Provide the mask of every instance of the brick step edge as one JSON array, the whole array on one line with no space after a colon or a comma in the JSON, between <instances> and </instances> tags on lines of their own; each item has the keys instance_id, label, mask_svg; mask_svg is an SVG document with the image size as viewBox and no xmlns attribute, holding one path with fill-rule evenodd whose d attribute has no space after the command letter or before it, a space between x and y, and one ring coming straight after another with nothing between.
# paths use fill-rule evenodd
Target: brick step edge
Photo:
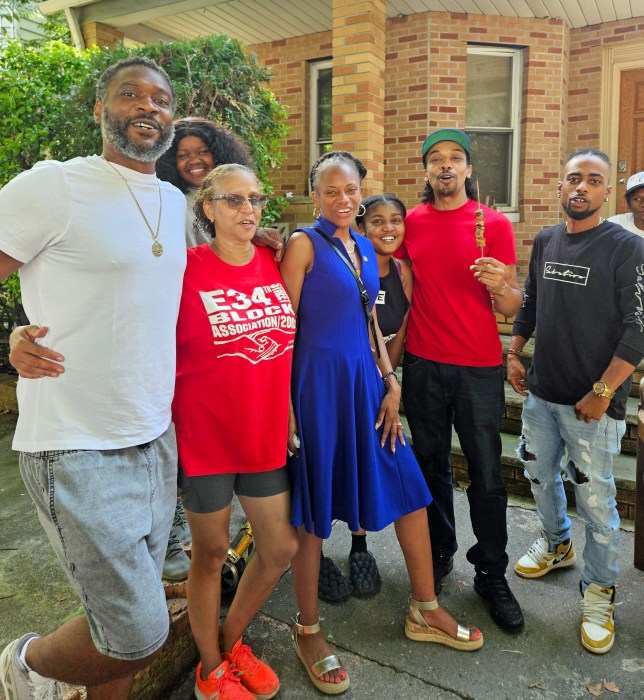
<instances>
[{"instance_id":1,"label":"brick step edge","mask_svg":"<svg viewBox=\"0 0 644 700\"><path fill-rule=\"evenodd\" d=\"M637 424L634 425L627 422L626 431L621 443L621 454L635 457L637 454ZM507 407L501 422L501 432L513 435L520 435L522 430L522 424L521 419L512 415L508 415Z\"/></svg>"},{"instance_id":2,"label":"brick step edge","mask_svg":"<svg viewBox=\"0 0 644 700\"><path fill-rule=\"evenodd\" d=\"M615 476L617 509L622 519L635 520L635 510L636 485L635 476L635 459L629 455L620 455L619 460L632 460L632 476L620 474ZM509 492L518 495L532 498L529 482L525 476L522 462L514 453L507 449L502 455L501 460L503 477ZM451 449L452 475L454 484L462 485L469 483L467 462L454 433ZM569 505L575 504L573 486L568 481L564 483ZM401 415L404 431L410 445L413 450L413 441L406 417Z\"/></svg>"},{"instance_id":3,"label":"brick step edge","mask_svg":"<svg viewBox=\"0 0 644 700\"><path fill-rule=\"evenodd\" d=\"M524 466L517 457L512 457L505 454L502 457L502 473L508 492L528 498L532 498L530 483L524 474ZM635 480L615 477L617 509L621 519L635 520ZM454 485L463 486L469 484L468 467L467 462L460 448L453 445L451 452L452 474ZM574 487L569 481L563 481L569 508L575 505Z\"/></svg>"}]
</instances>

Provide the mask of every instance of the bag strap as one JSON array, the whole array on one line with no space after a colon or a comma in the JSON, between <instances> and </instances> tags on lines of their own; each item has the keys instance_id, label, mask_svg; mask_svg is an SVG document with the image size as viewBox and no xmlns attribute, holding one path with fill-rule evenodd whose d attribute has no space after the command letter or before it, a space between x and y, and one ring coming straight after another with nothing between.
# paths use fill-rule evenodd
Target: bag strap
<instances>
[{"instance_id":1,"label":"bag strap","mask_svg":"<svg viewBox=\"0 0 644 700\"><path fill-rule=\"evenodd\" d=\"M351 273L357 285L366 319L372 335L377 356L379 360L381 355L375 329L375 324L368 293L361 279L353 265L348 258L343 255L327 234L318 228L314 227L313 230L321 236L329 245L342 261Z\"/></svg>"}]
</instances>

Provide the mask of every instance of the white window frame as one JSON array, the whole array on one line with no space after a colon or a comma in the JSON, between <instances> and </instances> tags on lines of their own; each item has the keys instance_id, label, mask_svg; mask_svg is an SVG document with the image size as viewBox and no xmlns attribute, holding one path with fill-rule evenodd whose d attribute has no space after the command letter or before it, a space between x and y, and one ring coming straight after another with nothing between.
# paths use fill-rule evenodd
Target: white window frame
<instances>
[{"instance_id":1,"label":"white window frame","mask_svg":"<svg viewBox=\"0 0 644 700\"><path fill-rule=\"evenodd\" d=\"M518 194L521 135L521 110L523 67L523 49L497 46L488 46L468 45L466 53L473 55L502 56L512 58L511 127L481 127L465 124L465 132L474 131L480 133L512 133L512 152L510 158L510 166L511 170L509 179L510 187L510 205L497 208L506 213L518 212Z\"/></svg>"},{"instance_id":2,"label":"white window frame","mask_svg":"<svg viewBox=\"0 0 644 700\"><path fill-rule=\"evenodd\" d=\"M309 93L309 140L310 144L309 153L310 168L319 156L318 149L320 144L328 142L320 139L317 132L318 98L317 85L318 75L321 70L332 69L332 59L326 59L309 63L309 84L310 88Z\"/></svg>"}]
</instances>

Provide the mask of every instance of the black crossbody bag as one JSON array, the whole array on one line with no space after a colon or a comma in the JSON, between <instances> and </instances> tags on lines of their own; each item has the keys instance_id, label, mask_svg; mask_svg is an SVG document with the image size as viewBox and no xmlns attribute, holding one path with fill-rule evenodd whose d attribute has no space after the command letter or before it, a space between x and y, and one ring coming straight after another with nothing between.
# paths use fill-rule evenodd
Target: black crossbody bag
<instances>
[{"instance_id":1,"label":"black crossbody bag","mask_svg":"<svg viewBox=\"0 0 644 700\"><path fill-rule=\"evenodd\" d=\"M375 329L375 325L368 293L361 279L356 270L348 258L343 255L327 234L315 226L312 230L316 232L328 243L332 250L336 253L352 274L357 285L366 319L372 335L377 356L379 360L381 355Z\"/></svg>"}]
</instances>

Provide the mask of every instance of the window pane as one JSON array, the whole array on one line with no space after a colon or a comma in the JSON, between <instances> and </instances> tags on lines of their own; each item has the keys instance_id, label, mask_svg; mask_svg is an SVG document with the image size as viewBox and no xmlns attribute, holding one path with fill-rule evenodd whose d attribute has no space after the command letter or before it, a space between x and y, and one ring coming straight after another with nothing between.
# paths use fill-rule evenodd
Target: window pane
<instances>
[{"instance_id":1,"label":"window pane","mask_svg":"<svg viewBox=\"0 0 644 700\"><path fill-rule=\"evenodd\" d=\"M319 143L317 146L317 157L321 156L325 153L330 151L334 149L331 142L325 142L323 143Z\"/></svg>"},{"instance_id":2,"label":"window pane","mask_svg":"<svg viewBox=\"0 0 644 700\"><path fill-rule=\"evenodd\" d=\"M474 180L478 179L481 202L485 203L487 195L494 194L496 206L510 206L510 184L512 137L512 133L478 133L467 130L472 142L472 152L473 176Z\"/></svg>"},{"instance_id":3,"label":"window pane","mask_svg":"<svg viewBox=\"0 0 644 700\"><path fill-rule=\"evenodd\" d=\"M332 68L320 69L317 74L317 93L318 103L317 126L317 133L316 137L318 141L330 141L332 137Z\"/></svg>"},{"instance_id":4,"label":"window pane","mask_svg":"<svg viewBox=\"0 0 644 700\"><path fill-rule=\"evenodd\" d=\"M473 127L511 127L512 97L512 56L503 56L472 54L468 53L467 58L466 101L466 126Z\"/></svg>"}]
</instances>

